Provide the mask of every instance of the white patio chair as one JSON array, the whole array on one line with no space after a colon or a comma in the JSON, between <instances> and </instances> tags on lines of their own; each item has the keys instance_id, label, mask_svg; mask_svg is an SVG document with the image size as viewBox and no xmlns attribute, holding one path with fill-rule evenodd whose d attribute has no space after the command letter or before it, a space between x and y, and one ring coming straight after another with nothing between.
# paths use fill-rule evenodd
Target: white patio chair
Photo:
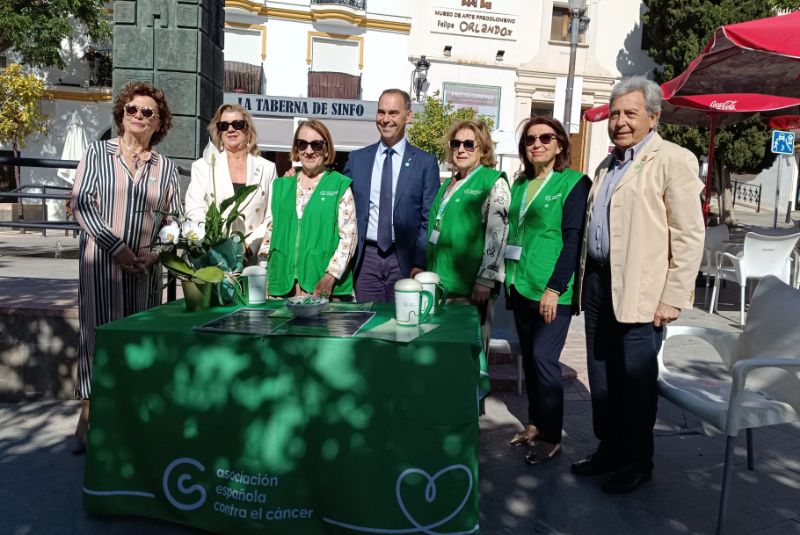
<instances>
[{"instance_id":1,"label":"white patio chair","mask_svg":"<svg viewBox=\"0 0 800 535\"><path fill-rule=\"evenodd\" d=\"M721 223L721 225L706 228L703 255L699 272L706 274L706 280L704 301L707 305L709 297L710 279L712 275L716 276L717 271L715 255L717 251L722 251L728 246L724 242L730 239L729 229L727 225Z\"/></svg>"},{"instance_id":2,"label":"white patio chair","mask_svg":"<svg viewBox=\"0 0 800 535\"><path fill-rule=\"evenodd\" d=\"M740 323L745 324L745 292L748 279L759 279L769 275L775 276L788 283L790 279L790 268L791 256L800 234L796 234L785 236L766 236L748 232L745 237L743 250L740 256L735 256L729 253L720 251L716 252L717 275L714 284L710 309L710 313L714 312L718 297L720 281L725 280L731 281L740 285L741 313Z\"/></svg>"},{"instance_id":3,"label":"white patio chair","mask_svg":"<svg viewBox=\"0 0 800 535\"><path fill-rule=\"evenodd\" d=\"M703 377L670 372L663 363L664 343L658 356L659 370L659 395L725 433L727 438L717 529L718 535L723 533L726 508L733 465L734 440L741 429L746 429L748 469L754 470L753 428L776 425L800 420L800 331L797 327L797 319L800 315L800 292L771 275L763 278L755 291L750 307L748 322L742 333L695 327L671 326L664 329L664 341L679 335L699 337L714 347L731 376L722 381L712 376Z\"/></svg>"},{"instance_id":4,"label":"white patio chair","mask_svg":"<svg viewBox=\"0 0 800 535\"><path fill-rule=\"evenodd\" d=\"M513 312L506 309L506 290L503 284L500 294L495 302L493 322L489 350L490 353L495 353L516 355L517 359L517 391L518 395L522 395L522 380L523 376L522 353L517 330L515 324Z\"/></svg>"}]
</instances>

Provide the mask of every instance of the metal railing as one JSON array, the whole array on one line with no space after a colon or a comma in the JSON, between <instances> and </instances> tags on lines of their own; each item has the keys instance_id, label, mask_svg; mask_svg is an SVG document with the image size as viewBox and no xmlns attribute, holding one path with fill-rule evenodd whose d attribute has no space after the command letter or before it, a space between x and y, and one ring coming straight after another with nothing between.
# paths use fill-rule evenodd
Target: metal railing
<instances>
[{"instance_id":1,"label":"metal railing","mask_svg":"<svg viewBox=\"0 0 800 535\"><path fill-rule=\"evenodd\" d=\"M332 4L348 6L349 7L360 10L366 10L366 0L311 0L311 4Z\"/></svg>"},{"instance_id":2,"label":"metal railing","mask_svg":"<svg viewBox=\"0 0 800 535\"><path fill-rule=\"evenodd\" d=\"M733 207L735 207L737 202L741 205L744 205L752 208L756 208L757 213L760 213L761 197L762 186L753 184L732 181L733 187Z\"/></svg>"}]
</instances>

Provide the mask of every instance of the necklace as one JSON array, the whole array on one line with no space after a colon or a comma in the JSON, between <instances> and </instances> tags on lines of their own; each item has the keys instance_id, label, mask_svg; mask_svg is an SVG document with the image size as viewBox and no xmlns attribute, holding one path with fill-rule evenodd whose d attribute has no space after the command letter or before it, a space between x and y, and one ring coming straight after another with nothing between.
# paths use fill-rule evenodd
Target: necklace
<instances>
[{"instance_id":1,"label":"necklace","mask_svg":"<svg viewBox=\"0 0 800 535\"><path fill-rule=\"evenodd\" d=\"M118 138L132 155L132 158L134 162L134 166L135 170L138 170L139 164L142 160L140 155L151 150L150 148L144 150L139 153L135 153L127 144L122 137Z\"/></svg>"}]
</instances>

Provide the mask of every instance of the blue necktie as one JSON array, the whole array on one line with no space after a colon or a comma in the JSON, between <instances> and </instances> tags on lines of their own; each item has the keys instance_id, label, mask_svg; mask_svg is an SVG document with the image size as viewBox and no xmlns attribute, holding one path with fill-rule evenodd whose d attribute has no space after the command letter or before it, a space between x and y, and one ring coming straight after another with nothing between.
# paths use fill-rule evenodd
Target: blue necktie
<instances>
[{"instance_id":1,"label":"blue necktie","mask_svg":"<svg viewBox=\"0 0 800 535\"><path fill-rule=\"evenodd\" d=\"M392 156L395 151L389 147L385 152L385 158L383 166L381 183L378 224L377 241L378 248L381 252L385 252L389 250L393 243L392 231L393 211L392 201L393 185Z\"/></svg>"}]
</instances>

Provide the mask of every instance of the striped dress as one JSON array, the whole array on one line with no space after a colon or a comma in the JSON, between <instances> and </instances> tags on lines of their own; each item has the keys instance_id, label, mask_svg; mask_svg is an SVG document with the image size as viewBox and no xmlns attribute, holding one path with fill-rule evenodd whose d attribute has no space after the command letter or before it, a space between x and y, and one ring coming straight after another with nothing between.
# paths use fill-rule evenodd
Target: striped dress
<instances>
[{"instance_id":1,"label":"striped dress","mask_svg":"<svg viewBox=\"0 0 800 535\"><path fill-rule=\"evenodd\" d=\"M95 327L100 326L159 305L162 301L161 268L157 263L142 279L125 273L113 258L127 246L140 257L152 252L150 245L162 226L169 223L170 218L151 212L157 210L174 213L181 211L179 177L176 165L169 159L153 151L149 160L133 176L121 156L118 138L107 141L97 141L88 147L77 169L72 198L73 214L84 231L80 237L79 296L80 329L78 358L79 362L76 395L83 399L89 399L91 391L91 375L94 352Z\"/></svg>"}]
</instances>

